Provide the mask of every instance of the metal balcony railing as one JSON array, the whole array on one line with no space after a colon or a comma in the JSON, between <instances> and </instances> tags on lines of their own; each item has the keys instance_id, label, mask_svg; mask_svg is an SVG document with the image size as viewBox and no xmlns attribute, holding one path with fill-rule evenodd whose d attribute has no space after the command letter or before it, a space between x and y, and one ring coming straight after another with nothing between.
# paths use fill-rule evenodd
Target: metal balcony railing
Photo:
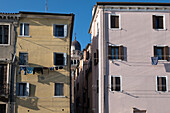
<instances>
[{"instance_id":1,"label":"metal balcony railing","mask_svg":"<svg viewBox=\"0 0 170 113\"><path fill-rule=\"evenodd\" d=\"M0 96L7 96L9 93L9 84L7 83L2 83L4 84L0 83Z\"/></svg>"}]
</instances>

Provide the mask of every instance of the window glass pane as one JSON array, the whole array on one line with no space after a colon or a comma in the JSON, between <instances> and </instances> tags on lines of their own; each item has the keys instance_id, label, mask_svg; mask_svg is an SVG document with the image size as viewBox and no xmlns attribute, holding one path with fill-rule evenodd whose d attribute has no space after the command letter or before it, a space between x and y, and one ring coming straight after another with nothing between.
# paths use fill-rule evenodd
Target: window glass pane
<instances>
[{"instance_id":1,"label":"window glass pane","mask_svg":"<svg viewBox=\"0 0 170 113\"><path fill-rule=\"evenodd\" d=\"M27 65L28 61L28 53L19 53L19 65Z\"/></svg>"},{"instance_id":2,"label":"window glass pane","mask_svg":"<svg viewBox=\"0 0 170 113\"><path fill-rule=\"evenodd\" d=\"M55 83L55 96L63 96L63 88L64 84L62 83Z\"/></svg>"},{"instance_id":3,"label":"window glass pane","mask_svg":"<svg viewBox=\"0 0 170 113\"><path fill-rule=\"evenodd\" d=\"M59 36L64 37L64 25L56 25L56 30L55 28L56 32L55 30L56 34L55 32L56 36Z\"/></svg>"},{"instance_id":4,"label":"window glass pane","mask_svg":"<svg viewBox=\"0 0 170 113\"><path fill-rule=\"evenodd\" d=\"M0 25L0 44L8 44L9 32L9 26L7 25Z\"/></svg>"},{"instance_id":5,"label":"window glass pane","mask_svg":"<svg viewBox=\"0 0 170 113\"><path fill-rule=\"evenodd\" d=\"M111 56L113 60L114 58L114 48L111 49L112 53Z\"/></svg>"},{"instance_id":6,"label":"window glass pane","mask_svg":"<svg viewBox=\"0 0 170 113\"><path fill-rule=\"evenodd\" d=\"M118 54L118 48L115 48L115 59L118 59L118 56L119 52Z\"/></svg>"},{"instance_id":7,"label":"window glass pane","mask_svg":"<svg viewBox=\"0 0 170 113\"><path fill-rule=\"evenodd\" d=\"M24 24L24 34L25 36L29 36L29 24Z\"/></svg>"},{"instance_id":8,"label":"window glass pane","mask_svg":"<svg viewBox=\"0 0 170 113\"><path fill-rule=\"evenodd\" d=\"M6 104L0 104L0 113L6 113Z\"/></svg>"},{"instance_id":9,"label":"window glass pane","mask_svg":"<svg viewBox=\"0 0 170 113\"><path fill-rule=\"evenodd\" d=\"M163 52L162 48L157 48L157 52L158 60L162 60L163 58Z\"/></svg>"},{"instance_id":10,"label":"window glass pane","mask_svg":"<svg viewBox=\"0 0 170 113\"><path fill-rule=\"evenodd\" d=\"M55 65L64 65L64 57L63 53L55 53Z\"/></svg>"},{"instance_id":11,"label":"window glass pane","mask_svg":"<svg viewBox=\"0 0 170 113\"><path fill-rule=\"evenodd\" d=\"M119 16L113 15L111 17L111 28L119 28Z\"/></svg>"},{"instance_id":12,"label":"window glass pane","mask_svg":"<svg viewBox=\"0 0 170 113\"><path fill-rule=\"evenodd\" d=\"M162 77L162 91L166 91L166 77Z\"/></svg>"}]
</instances>

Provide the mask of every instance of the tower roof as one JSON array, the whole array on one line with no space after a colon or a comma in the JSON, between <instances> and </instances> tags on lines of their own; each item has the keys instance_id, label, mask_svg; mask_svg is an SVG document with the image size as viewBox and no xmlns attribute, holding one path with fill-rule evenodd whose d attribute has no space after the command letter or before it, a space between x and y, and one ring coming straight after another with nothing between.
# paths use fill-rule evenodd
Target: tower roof
<instances>
[{"instance_id":1,"label":"tower roof","mask_svg":"<svg viewBox=\"0 0 170 113\"><path fill-rule=\"evenodd\" d=\"M75 50L80 50L81 52L81 47L80 43L76 40L76 36L74 40L75 41L73 41L71 46L74 46L75 48Z\"/></svg>"}]
</instances>

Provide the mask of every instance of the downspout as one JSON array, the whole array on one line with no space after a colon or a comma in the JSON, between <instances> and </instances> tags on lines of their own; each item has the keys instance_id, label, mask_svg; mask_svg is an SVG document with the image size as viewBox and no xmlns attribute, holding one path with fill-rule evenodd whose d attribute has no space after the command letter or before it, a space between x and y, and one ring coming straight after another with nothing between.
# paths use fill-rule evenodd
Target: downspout
<instances>
[{"instance_id":1,"label":"downspout","mask_svg":"<svg viewBox=\"0 0 170 113\"><path fill-rule=\"evenodd\" d=\"M107 101L107 97L106 99L107 95L107 87L106 82L107 84L106 79L107 81L106 68L106 61L107 63L106 56L107 56L106 53L107 53L106 50L106 44L105 29L105 15L104 11L105 9L105 5L103 5L103 78L104 76L103 81L103 88L102 86L103 90L103 96L104 94L103 98L104 96L103 105L103 109L104 107L103 112L103 113L107 113L107 103L106 105Z\"/></svg>"}]
</instances>

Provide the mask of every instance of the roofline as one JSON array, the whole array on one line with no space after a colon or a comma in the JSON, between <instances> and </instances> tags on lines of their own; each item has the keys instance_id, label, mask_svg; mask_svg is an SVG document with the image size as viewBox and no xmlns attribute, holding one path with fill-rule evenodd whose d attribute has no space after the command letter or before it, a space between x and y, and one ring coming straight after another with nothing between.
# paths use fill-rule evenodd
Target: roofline
<instances>
[{"instance_id":1,"label":"roofline","mask_svg":"<svg viewBox=\"0 0 170 113\"><path fill-rule=\"evenodd\" d=\"M139 6L170 6L170 3L160 3L156 2L158 3L154 2L156 3L152 2L97 2L95 6L94 4L95 8L94 13L92 18L88 32L90 35L91 26L92 28L92 23L94 19L96 13L97 7L100 5L104 5L102 6L107 5L124 5Z\"/></svg>"},{"instance_id":2,"label":"roofline","mask_svg":"<svg viewBox=\"0 0 170 113\"><path fill-rule=\"evenodd\" d=\"M31 12L19 11L19 14L30 14L43 15L52 15L65 16L73 16L75 14L71 13L69 14L59 13L51 13L37 12Z\"/></svg>"},{"instance_id":3,"label":"roofline","mask_svg":"<svg viewBox=\"0 0 170 113\"><path fill-rule=\"evenodd\" d=\"M146 6L170 6L170 3L165 3L151 2L97 2L97 5L133 5L137 6L135 5Z\"/></svg>"}]
</instances>

